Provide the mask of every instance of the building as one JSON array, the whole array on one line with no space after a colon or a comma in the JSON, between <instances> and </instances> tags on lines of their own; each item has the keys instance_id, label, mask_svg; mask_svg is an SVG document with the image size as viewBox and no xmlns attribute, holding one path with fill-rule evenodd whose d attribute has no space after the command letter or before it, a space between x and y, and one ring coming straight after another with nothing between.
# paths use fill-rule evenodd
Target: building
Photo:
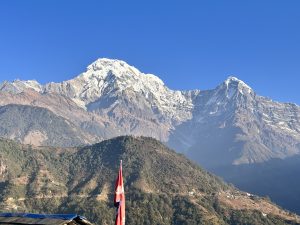
<instances>
[{"instance_id":1,"label":"building","mask_svg":"<svg viewBox=\"0 0 300 225\"><path fill-rule=\"evenodd\" d=\"M0 213L0 225L20 225L24 224L37 225L93 225L87 219L81 216L74 214L42 214L19 213L18 213Z\"/></svg>"}]
</instances>

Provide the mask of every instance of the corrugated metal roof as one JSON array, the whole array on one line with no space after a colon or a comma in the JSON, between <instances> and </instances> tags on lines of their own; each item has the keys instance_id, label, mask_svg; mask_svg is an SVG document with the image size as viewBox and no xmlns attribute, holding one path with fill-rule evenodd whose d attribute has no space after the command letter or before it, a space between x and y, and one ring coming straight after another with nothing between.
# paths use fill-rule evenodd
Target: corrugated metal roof
<instances>
[{"instance_id":1,"label":"corrugated metal roof","mask_svg":"<svg viewBox=\"0 0 300 225\"><path fill-rule=\"evenodd\" d=\"M0 213L0 223L1 225L6 224L27 224L48 225L58 225L67 224L73 221L77 224L90 225L91 223L87 221L87 219L83 217L76 214L42 214L20 213Z\"/></svg>"},{"instance_id":2,"label":"corrugated metal roof","mask_svg":"<svg viewBox=\"0 0 300 225\"><path fill-rule=\"evenodd\" d=\"M41 214L23 213L0 213L0 217L16 217L33 218L41 218L39 219L50 218L57 219L68 220L73 219L79 216L80 215L74 214Z\"/></svg>"}]
</instances>

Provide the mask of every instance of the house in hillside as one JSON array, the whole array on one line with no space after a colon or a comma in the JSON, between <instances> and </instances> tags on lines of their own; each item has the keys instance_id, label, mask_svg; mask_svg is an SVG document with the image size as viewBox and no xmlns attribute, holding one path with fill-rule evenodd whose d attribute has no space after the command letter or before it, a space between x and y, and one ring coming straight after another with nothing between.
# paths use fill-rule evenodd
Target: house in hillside
<instances>
[{"instance_id":1,"label":"house in hillside","mask_svg":"<svg viewBox=\"0 0 300 225\"><path fill-rule=\"evenodd\" d=\"M49 214L51 215L43 214L37 214L15 213L0 213L0 225L20 225L24 224L37 225L93 225L87 219L81 216L74 214Z\"/></svg>"}]
</instances>

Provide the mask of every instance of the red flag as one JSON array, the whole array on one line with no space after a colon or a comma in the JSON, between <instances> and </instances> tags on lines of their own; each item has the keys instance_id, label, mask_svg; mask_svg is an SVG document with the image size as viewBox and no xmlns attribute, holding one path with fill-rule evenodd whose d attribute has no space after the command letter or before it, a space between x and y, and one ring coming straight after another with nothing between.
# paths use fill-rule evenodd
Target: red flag
<instances>
[{"instance_id":1,"label":"red flag","mask_svg":"<svg viewBox=\"0 0 300 225\"><path fill-rule=\"evenodd\" d=\"M125 225L125 198L123 182L122 171L122 161L121 161L118 175L115 186L114 205L116 208L117 206L117 213L115 223L115 225Z\"/></svg>"}]
</instances>

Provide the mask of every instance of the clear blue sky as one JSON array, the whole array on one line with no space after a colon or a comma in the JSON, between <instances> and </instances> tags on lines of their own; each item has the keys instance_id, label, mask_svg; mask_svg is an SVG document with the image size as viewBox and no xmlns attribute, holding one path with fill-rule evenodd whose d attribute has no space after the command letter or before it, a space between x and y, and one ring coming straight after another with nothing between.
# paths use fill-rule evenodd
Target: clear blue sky
<instances>
[{"instance_id":1,"label":"clear blue sky","mask_svg":"<svg viewBox=\"0 0 300 225\"><path fill-rule=\"evenodd\" d=\"M179 1L157 0L118 0L96 1L40 0L0 0L0 80L27 79L35 79L42 83L53 81L57 82L71 78L85 70L86 66L98 58L105 57L122 59L144 72L158 75L172 89L208 89L213 88L231 74L243 80L255 89L258 94L270 97L276 100L300 103L300 0L254 0L250 1L212 0Z\"/></svg>"}]
</instances>

